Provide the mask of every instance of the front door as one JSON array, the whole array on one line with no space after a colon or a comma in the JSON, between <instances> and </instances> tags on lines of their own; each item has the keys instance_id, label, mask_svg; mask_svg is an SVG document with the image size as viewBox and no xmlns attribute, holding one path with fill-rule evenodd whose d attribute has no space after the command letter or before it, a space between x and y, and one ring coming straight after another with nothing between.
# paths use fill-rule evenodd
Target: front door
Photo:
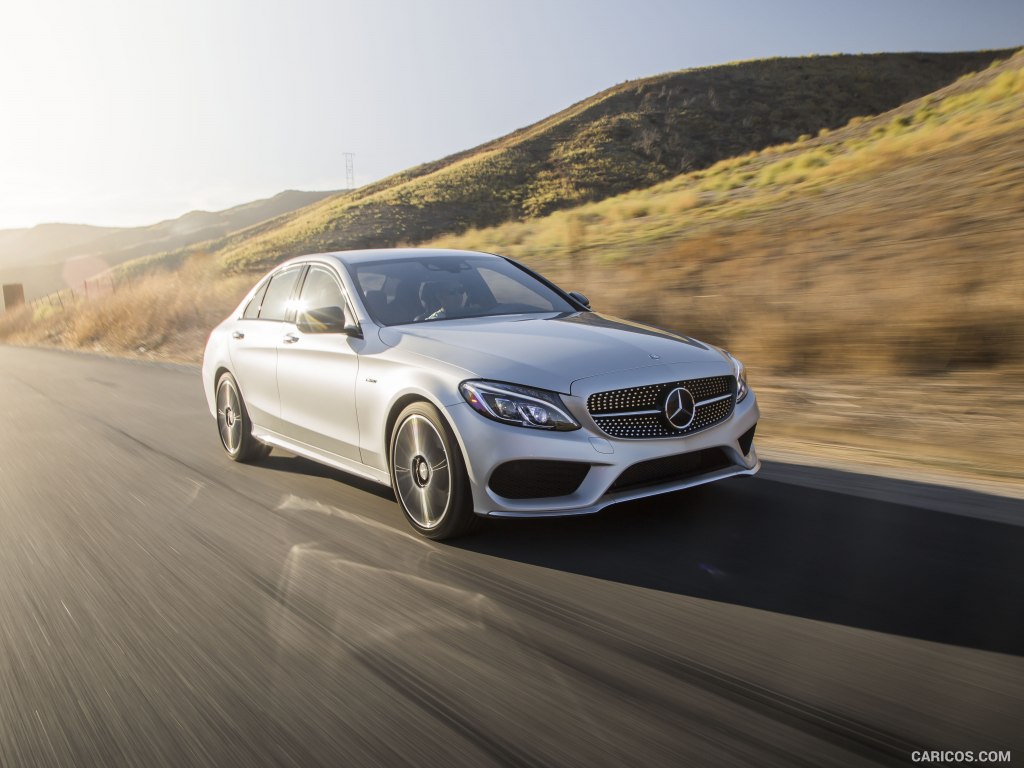
<instances>
[{"instance_id":1,"label":"front door","mask_svg":"<svg viewBox=\"0 0 1024 768\"><path fill-rule=\"evenodd\" d=\"M315 322L304 333L295 322L284 323L278 347L277 379L281 403L281 433L291 439L352 461L360 461L358 424L356 412L355 387L359 364L358 352L364 340L338 332L317 330ZM324 265L311 265L296 303L296 316L351 317L348 303L340 281L330 268Z\"/></svg>"}]
</instances>

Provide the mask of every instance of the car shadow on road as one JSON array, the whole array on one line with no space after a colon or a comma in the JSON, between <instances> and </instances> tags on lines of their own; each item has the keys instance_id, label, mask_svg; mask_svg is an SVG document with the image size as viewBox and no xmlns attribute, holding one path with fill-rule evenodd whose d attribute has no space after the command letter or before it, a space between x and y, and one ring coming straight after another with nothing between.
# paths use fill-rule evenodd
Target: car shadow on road
<instances>
[{"instance_id":1,"label":"car shadow on road","mask_svg":"<svg viewBox=\"0 0 1024 768\"><path fill-rule=\"evenodd\" d=\"M637 586L899 635L1024 656L1024 527L842 493L756 478L731 480L651 500L621 505L592 518L509 521L494 521L482 534L452 543L467 550ZM848 473L835 473L836 487L843 487ZM908 484L906 498L914 498L915 484Z\"/></svg>"}]
</instances>

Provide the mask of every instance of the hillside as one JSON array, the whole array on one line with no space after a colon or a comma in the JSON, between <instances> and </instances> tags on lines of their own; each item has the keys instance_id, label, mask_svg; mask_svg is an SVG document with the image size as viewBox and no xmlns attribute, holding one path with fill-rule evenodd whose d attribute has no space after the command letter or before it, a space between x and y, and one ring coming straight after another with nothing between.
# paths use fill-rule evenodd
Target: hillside
<instances>
[{"instance_id":1,"label":"hillside","mask_svg":"<svg viewBox=\"0 0 1024 768\"><path fill-rule=\"evenodd\" d=\"M115 228L73 224L45 223L29 228L0 230L0 270L45 260L49 254L67 249L87 247L96 240L119 230Z\"/></svg>"},{"instance_id":2,"label":"hillside","mask_svg":"<svg viewBox=\"0 0 1024 768\"><path fill-rule=\"evenodd\" d=\"M781 373L840 368L871 372L929 373L952 368L1010 368L1021 365L1024 348L1020 340L1022 263L1015 248L1024 233L1024 111L1020 92L1023 52L1001 63L873 118L854 117L842 128L728 159L651 187L536 218L434 239L433 244L502 252L536 266L564 284L592 294L602 308L731 345L758 366ZM140 310L123 344L194 358L191 326L199 336L229 308L250 277L216 279L217 255L208 251L185 261L183 271L152 277L165 297L181 281L204 286L187 298L190 309L184 317L161 316L159 331L150 331ZM49 318L10 317L0 321L0 337L57 336L77 346L104 342L103 320L98 301ZM280 221L295 222L296 214L251 228L269 234ZM303 217L334 202L332 198L299 213ZM133 311L128 296L122 311Z\"/></svg>"},{"instance_id":3,"label":"hillside","mask_svg":"<svg viewBox=\"0 0 1024 768\"><path fill-rule=\"evenodd\" d=\"M879 113L937 89L966 72L981 69L1006 51L944 54L890 54L788 58L746 62L666 74L615 86L544 120L476 148L405 171L347 196L331 198L282 220L278 225L216 243L228 268L236 272L260 270L288 256L303 252L424 242L437 235L531 217L655 184L683 172L705 168L720 160L842 125L855 116Z\"/></svg>"},{"instance_id":4,"label":"hillside","mask_svg":"<svg viewBox=\"0 0 1024 768\"><path fill-rule=\"evenodd\" d=\"M289 190L267 199L251 202L218 212L192 211L178 218L143 227L125 228L108 228L61 224L45 224L22 230L0 230L0 282L18 282L23 283L28 300L68 287L66 264L72 260L78 260L73 271L76 283L110 267L150 255L183 248L242 230L307 206L336 193L332 192L308 192Z\"/></svg>"}]
</instances>

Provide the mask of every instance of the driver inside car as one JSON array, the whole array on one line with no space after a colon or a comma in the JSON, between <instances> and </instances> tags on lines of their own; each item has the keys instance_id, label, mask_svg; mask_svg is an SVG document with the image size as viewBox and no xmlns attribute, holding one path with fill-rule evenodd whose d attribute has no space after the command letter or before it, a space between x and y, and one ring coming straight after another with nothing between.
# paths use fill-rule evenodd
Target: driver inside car
<instances>
[{"instance_id":1,"label":"driver inside car","mask_svg":"<svg viewBox=\"0 0 1024 768\"><path fill-rule=\"evenodd\" d=\"M432 320L456 317L466 304L466 289L460 281L444 281L442 282L429 282L422 284L420 292L420 299L425 311L417 320Z\"/></svg>"}]
</instances>

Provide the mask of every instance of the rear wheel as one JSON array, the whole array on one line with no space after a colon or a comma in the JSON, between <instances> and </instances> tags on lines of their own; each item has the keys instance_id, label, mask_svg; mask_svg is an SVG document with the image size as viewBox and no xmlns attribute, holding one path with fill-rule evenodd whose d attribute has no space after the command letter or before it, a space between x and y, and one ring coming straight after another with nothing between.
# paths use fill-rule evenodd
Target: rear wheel
<instances>
[{"instance_id":1,"label":"rear wheel","mask_svg":"<svg viewBox=\"0 0 1024 768\"><path fill-rule=\"evenodd\" d=\"M398 502L410 524L423 535L435 540L447 539L466 534L478 526L480 519L474 514L468 477L459 447L450 428L434 406L424 401L406 407L399 416L392 435L389 453L391 480Z\"/></svg>"},{"instance_id":2,"label":"rear wheel","mask_svg":"<svg viewBox=\"0 0 1024 768\"><path fill-rule=\"evenodd\" d=\"M242 462L256 461L269 455L271 448L252 436L252 425L236 382L230 373L224 373L218 381L216 391L217 421L221 443L230 458L235 461Z\"/></svg>"}]
</instances>

